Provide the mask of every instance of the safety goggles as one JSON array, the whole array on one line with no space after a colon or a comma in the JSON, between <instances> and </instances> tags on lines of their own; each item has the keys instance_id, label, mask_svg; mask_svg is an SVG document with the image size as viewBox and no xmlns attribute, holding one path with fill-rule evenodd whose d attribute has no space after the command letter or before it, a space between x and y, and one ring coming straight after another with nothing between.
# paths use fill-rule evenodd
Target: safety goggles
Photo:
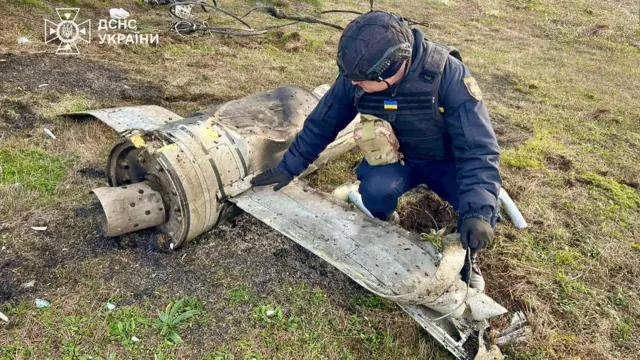
<instances>
[{"instance_id":1,"label":"safety goggles","mask_svg":"<svg viewBox=\"0 0 640 360\"><path fill-rule=\"evenodd\" d=\"M377 62L366 71L363 75L356 72L347 72L340 56L337 57L337 62L340 73L349 80L354 81L375 81L380 82L384 81L383 75L390 66L400 60L408 60L411 56L411 46L409 42L403 43L390 48L385 52L378 62Z\"/></svg>"}]
</instances>

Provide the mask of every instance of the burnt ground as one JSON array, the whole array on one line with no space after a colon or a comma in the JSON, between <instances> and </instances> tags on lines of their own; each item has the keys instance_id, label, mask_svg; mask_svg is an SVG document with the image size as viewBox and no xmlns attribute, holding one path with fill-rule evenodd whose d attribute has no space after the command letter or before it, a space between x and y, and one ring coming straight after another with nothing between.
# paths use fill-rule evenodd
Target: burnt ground
<instances>
[{"instance_id":1,"label":"burnt ground","mask_svg":"<svg viewBox=\"0 0 640 360\"><path fill-rule=\"evenodd\" d=\"M19 133L28 137L32 129L43 123L51 123L52 119L44 116L39 110L49 108L65 101L77 101L76 105L72 104L70 108L62 108L54 112L86 110L87 102L98 108L103 107L122 106L130 104L160 104L164 95L163 85L140 79L131 71L92 60L73 57L65 57L46 53L44 54L0 54L0 61L0 121L0 140L7 139L10 134Z\"/></svg>"},{"instance_id":2,"label":"burnt ground","mask_svg":"<svg viewBox=\"0 0 640 360\"><path fill-rule=\"evenodd\" d=\"M69 298L70 293L87 293L81 302L93 307L117 293L119 307L136 306L147 303L159 304L159 311L168 300L188 295L204 301L208 321L217 325L202 332L183 332L182 336L188 342L191 349L206 348L230 344L246 336L246 328L254 326L250 315L253 304L270 303L282 304L284 312L289 313L290 295L286 289L299 283L323 292L331 307L353 314L358 312L351 299L368 293L341 272L249 215L244 214L197 239L179 251L162 251L155 246L159 233L149 230L114 238L106 238L101 234L98 224L99 209L96 205L61 208L54 215L34 214L27 215L30 223L48 227L44 232L30 231L24 222L17 223L19 227L9 227L0 231L0 236L10 234L20 239L19 244L6 246L0 254L0 303L7 305L38 298L49 299L57 308L77 307ZM249 305L223 306L229 293L240 286L249 289L253 301ZM26 289L23 285L35 279L35 286Z\"/></svg>"},{"instance_id":3,"label":"burnt ground","mask_svg":"<svg viewBox=\"0 0 640 360\"><path fill-rule=\"evenodd\" d=\"M98 206L80 207L61 210L54 218L38 217L30 221L47 227L47 231L33 232L37 235L27 240L29 244L21 244L20 249L29 248L28 254L10 246L0 253L0 277L4 280L0 285L0 301L10 301L22 296L44 295L60 286L86 282L105 282L118 289L123 296L121 304L131 304L163 291L170 291L174 295L198 294L213 298L223 295L237 284L245 284L261 297L272 295L277 287L288 282L305 282L312 286L321 288L340 304L347 306L350 295L364 292L359 286L328 264L252 217L244 214L200 237L180 251L162 251L156 247L157 237L162 235L152 230L148 230L109 239L102 235L98 226ZM36 286L26 289L20 286L36 278ZM99 269L82 267L87 262L100 263ZM21 230L9 228L2 230L0 234Z\"/></svg>"},{"instance_id":4,"label":"burnt ground","mask_svg":"<svg viewBox=\"0 0 640 360\"><path fill-rule=\"evenodd\" d=\"M16 94L22 92L50 92L82 94L98 99L105 104L115 100L122 101L138 101L147 104L158 104L163 97L164 91L161 85L143 80L129 71L93 60L74 57L68 57L45 53L20 55L6 54L0 56L4 61L0 62L0 88L6 93ZM55 96L46 99L52 102L57 101Z\"/></svg>"}]
</instances>

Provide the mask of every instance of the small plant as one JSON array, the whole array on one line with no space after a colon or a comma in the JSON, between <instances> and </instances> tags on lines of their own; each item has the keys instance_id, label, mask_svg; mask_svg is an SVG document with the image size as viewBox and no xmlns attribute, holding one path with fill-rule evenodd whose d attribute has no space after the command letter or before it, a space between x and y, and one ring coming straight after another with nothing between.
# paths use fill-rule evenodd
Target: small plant
<instances>
[{"instance_id":1,"label":"small plant","mask_svg":"<svg viewBox=\"0 0 640 360\"><path fill-rule=\"evenodd\" d=\"M632 338L634 330L634 326L633 322L631 318L626 318L618 322L613 330L613 334L616 339L622 341L630 341Z\"/></svg>"},{"instance_id":2,"label":"small plant","mask_svg":"<svg viewBox=\"0 0 640 360\"><path fill-rule=\"evenodd\" d=\"M231 303L235 304L244 303L251 303L253 296L249 287L245 286L241 286L236 288L235 288L229 292L228 297Z\"/></svg>"},{"instance_id":3,"label":"small plant","mask_svg":"<svg viewBox=\"0 0 640 360\"><path fill-rule=\"evenodd\" d=\"M625 293L620 289L616 289L616 290L608 295L608 298L611 303L617 307L623 307L627 305L628 303L628 299Z\"/></svg>"},{"instance_id":4,"label":"small plant","mask_svg":"<svg viewBox=\"0 0 640 360\"><path fill-rule=\"evenodd\" d=\"M300 323L300 319L293 315L286 316L282 309L280 307L276 307L274 310L272 306L266 305L262 305L255 309L253 315L254 319L262 324L272 324L287 331L291 331L297 329Z\"/></svg>"},{"instance_id":5,"label":"small plant","mask_svg":"<svg viewBox=\"0 0 640 360\"><path fill-rule=\"evenodd\" d=\"M188 320L202 313L202 305L195 299L188 297L184 297L175 302L171 301L164 312L160 312L159 315L156 326L161 330L161 334L165 337L165 340L174 345L182 344L183 342L178 332L180 329L187 325L187 320Z\"/></svg>"},{"instance_id":6,"label":"small plant","mask_svg":"<svg viewBox=\"0 0 640 360\"><path fill-rule=\"evenodd\" d=\"M369 294L365 294L363 295L358 295L352 298L353 304L359 307L370 308L384 308L386 305L383 299L377 295Z\"/></svg>"},{"instance_id":7,"label":"small plant","mask_svg":"<svg viewBox=\"0 0 640 360\"><path fill-rule=\"evenodd\" d=\"M162 351L160 351L154 355L154 360L167 360L167 358Z\"/></svg>"},{"instance_id":8,"label":"small plant","mask_svg":"<svg viewBox=\"0 0 640 360\"><path fill-rule=\"evenodd\" d=\"M430 233L421 233L420 236L422 240L431 242L436 248L441 249L442 245L442 239L445 234L446 228L446 227L443 228L436 231L435 229L430 229Z\"/></svg>"},{"instance_id":9,"label":"small plant","mask_svg":"<svg viewBox=\"0 0 640 360\"><path fill-rule=\"evenodd\" d=\"M202 358L201 360L229 360L233 358L233 355L229 353L228 349L226 348L222 348L216 350L212 353Z\"/></svg>"},{"instance_id":10,"label":"small plant","mask_svg":"<svg viewBox=\"0 0 640 360\"><path fill-rule=\"evenodd\" d=\"M262 355L258 353L254 352L250 352L244 356L244 360L262 360L266 358Z\"/></svg>"},{"instance_id":11,"label":"small plant","mask_svg":"<svg viewBox=\"0 0 640 360\"><path fill-rule=\"evenodd\" d=\"M117 339L126 347L133 346L132 338L136 335L136 331L142 331L140 330L150 324L150 319L145 316L138 310L130 308L124 308L109 313L107 317L108 333L111 337Z\"/></svg>"},{"instance_id":12,"label":"small plant","mask_svg":"<svg viewBox=\"0 0 640 360\"><path fill-rule=\"evenodd\" d=\"M283 320L284 315L280 307L276 307L274 310L272 306L266 305L262 305L255 309L253 314L253 318L259 322L264 324L269 323L279 322Z\"/></svg>"}]
</instances>

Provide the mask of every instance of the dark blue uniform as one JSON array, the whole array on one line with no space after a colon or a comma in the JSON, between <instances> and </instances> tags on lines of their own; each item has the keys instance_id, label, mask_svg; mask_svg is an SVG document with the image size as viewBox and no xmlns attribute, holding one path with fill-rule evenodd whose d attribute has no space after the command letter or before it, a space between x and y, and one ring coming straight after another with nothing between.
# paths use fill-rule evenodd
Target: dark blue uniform
<instances>
[{"instance_id":1,"label":"dark blue uniform","mask_svg":"<svg viewBox=\"0 0 640 360\"><path fill-rule=\"evenodd\" d=\"M469 69L455 57L448 55L442 72L438 89L437 104L443 110L446 152L452 156L430 159L410 153L415 146L403 146L403 138L399 136L402 151L405 157L405 164L397 163L379 166L370 166L364 159L355 173L361 182L360 189L364 204L374 216L385 220L394 210L401 195L417 185L425 184L454 207L459 213L460 220L472 217L481 218L494 226L498 211L497 198L501 183L499 171L499 149L486 107L479 97L479 90L471 88L464 81L472 77ZM287 151L278 169L292 177L304 171L350 122L359 113L354 101L361 89L341 75L307 118L303 128ZM413 30L415 39L413 57L425 56L422 40L424 36L419 30ZM412 61L412 68L420 65L415 57ZM408 79L406 75L400 84Z\"/></svg>"}]
</instances>

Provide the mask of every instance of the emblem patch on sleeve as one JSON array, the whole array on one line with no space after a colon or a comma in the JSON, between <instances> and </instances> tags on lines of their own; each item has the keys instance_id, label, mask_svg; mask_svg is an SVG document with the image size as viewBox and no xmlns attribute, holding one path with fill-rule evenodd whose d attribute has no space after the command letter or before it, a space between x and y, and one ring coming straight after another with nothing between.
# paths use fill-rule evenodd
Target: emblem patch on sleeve
<instances>
[{"instance_id":1,"label":"emblem patch on sleeve","mask_svg":"<svg viewBox=\"0 0 640 360\"><path fill-rule=\"evenodd\" d=\"M473 77L466 77L463 79L466 88L471 96L478 101L480 101L483 99L481 90L475 78Z\"/></svg>"}]
</instances>

